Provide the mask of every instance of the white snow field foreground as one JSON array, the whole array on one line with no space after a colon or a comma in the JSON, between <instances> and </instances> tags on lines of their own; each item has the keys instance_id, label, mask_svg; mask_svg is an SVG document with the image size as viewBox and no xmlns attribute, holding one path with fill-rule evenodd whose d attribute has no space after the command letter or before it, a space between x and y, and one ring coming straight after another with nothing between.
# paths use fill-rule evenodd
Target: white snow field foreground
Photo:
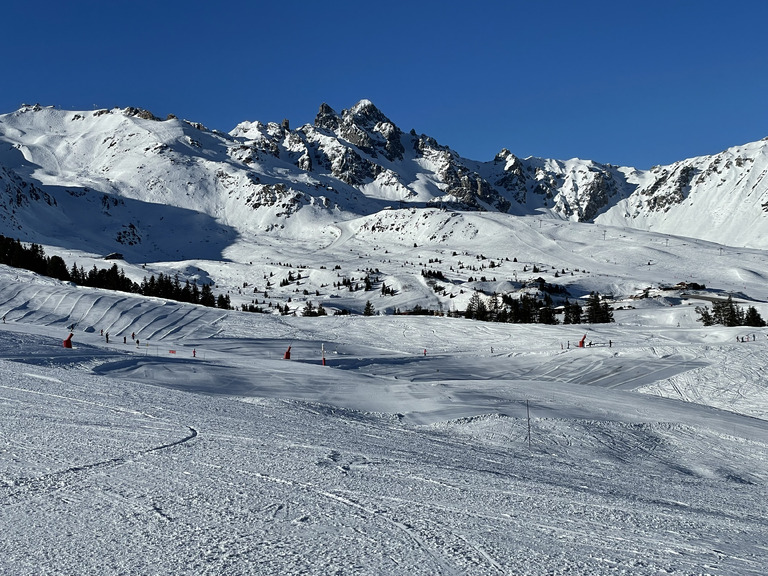
<instances>
[{"instance_id":1,"label":"white snow field foreground","mask_svg":"<svg viewBox=\"0 0 768 576\"><path fill-rule=\"evenodd\" d=\"M295 318L228 312L65 285L0 266L0 309L7 319L0 326L0 574L22 575L467 574L669 574L764 575L768 564L768 392L763 375L768 361L766 329L755 331L755 340L738 343L739 329L648 326L653 310L643 310L643 323L618 314L616 324L588 327L491 324L455 319L394 316ZM579 350L573 345L586 332L595 346ZM60 345L76 321L73 350ZM325 346L327 366L321 366L320 347ZM292 360L281 359L291 345Z\"/></svg>"}]
</instances>

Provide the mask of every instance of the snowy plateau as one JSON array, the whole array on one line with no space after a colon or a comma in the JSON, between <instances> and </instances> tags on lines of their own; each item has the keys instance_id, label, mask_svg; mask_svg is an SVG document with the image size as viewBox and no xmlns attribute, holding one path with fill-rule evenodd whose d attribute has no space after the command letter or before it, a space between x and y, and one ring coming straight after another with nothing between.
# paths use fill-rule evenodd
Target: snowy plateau
<instances>
[{"instance_id":1,"label":"snowy plateau","mask_svg":"<svg viewBox=\"0 0 768 576\"><path fill-rule=\"evenodd\" d=\"M573 160L518 158L505 149L489 162L467 160L428 136L401 130L367 99L340 113L323 104L313 125L243 122L229 133L133 108L77 112L35 105L0 116L0 234L32 244L85 270L116 265L134 282L162 273L229 295L233 310L85 287L0 264L0 573L11 575L265 575L269 574L464 575L765 575L768 558L768 328L703 326L695 309L727 298L768 318L768 140L645 170ZM541 295L543 288L556 300L584 301L592 291L605 296L613 310L613 323L544 325L483 322L457 317L476 295ZM304 317L307 304L324 305L328 316ZM420 307L435 315L396 314ZM241 311L254 304L268 313ZM61 346L71 331L73 348ZM361 315L368 302L376 314Z\"/></svg>"}]
</instances>

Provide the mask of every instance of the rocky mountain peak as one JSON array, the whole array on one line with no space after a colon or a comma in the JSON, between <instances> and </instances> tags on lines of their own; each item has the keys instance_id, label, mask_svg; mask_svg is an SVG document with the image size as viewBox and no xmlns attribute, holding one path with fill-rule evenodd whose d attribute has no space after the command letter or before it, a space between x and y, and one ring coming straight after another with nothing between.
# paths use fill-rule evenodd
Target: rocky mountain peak
<instances>
[{"instance_id":1,"label":"rocky mountain peak","mask_svg":"<svg viewBox=\"0 0 768 576\"><path fill-rule=\"evenodd\" d=\"M337 130L341 122L341 119L334 109L326 103L322 103L316 116L314 124L317 128L333 132Z\"/></svg>"},{"instance_id":2,"label":"rocky mountain peak","mask_svg":"<svg viewBox=\"0 0 768 576\"><path fill-rule=\"evenodd\" d=\"M374 125L379 122L392 123L370 100L364 99L359 101L356 105L349 109L341 112L345 119L362 126L367 125Z\"/></svg>"},{"instance_id":3,"label":"rocky mountain peak","mask_svg":"<svg viewBox=\"0 0 768 576\"><path fill-rule=\"evenodd\" d=\"M497 163L501 163L506 161L510 157L515 157L507 148L503 148L500 152L495 155L494 162Z\"/></svg>"},{"instance_id":4,"label":"rocky mountain peak","mask_svg":"<svg viewBox=\"0 0 768 576\"><path fill-rule=\"evenodd\" d=\"M402 159L404 151L401 141L402 131L393 123L369 100L362 100L348 110L343 110L340 117L328 104L322 104L315 121L316 127L333 132L342 139L357 147L363 153L373 158L382 155L390 161L394 161Z\"/></svg>"}]
</instances>

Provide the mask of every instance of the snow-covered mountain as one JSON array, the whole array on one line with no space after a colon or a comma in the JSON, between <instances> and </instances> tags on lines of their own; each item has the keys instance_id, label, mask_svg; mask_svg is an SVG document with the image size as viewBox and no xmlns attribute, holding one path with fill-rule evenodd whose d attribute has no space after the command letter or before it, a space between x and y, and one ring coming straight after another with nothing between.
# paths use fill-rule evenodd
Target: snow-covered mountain
<instances>
[{"instance_id":1,"label":"snow-covered mountain","mask_svg":"<svg viewBox=\"0 0 768 576\"><path fill-rule=\"evenodd\" d=\"M657 166L648 171L627 173L627 181L637 184L632 194L595 219L598 223L630 226L670 234L679 234L734 246L747 246L765 248L768 242L768 137L760 141L730 148L716 155L699 157L680 161L668 166Z\"/></svg>"},{"instance_id":2,"label":"snow-covered mountain","mask_svg":"<svg viewBox=\"0 0 768 576\"><path fill-rule=\"evenodd\" d=\"M731 148L715 156L700 157L645 171L575 159L565 161L517 157L506 149L487 162L468 160L426 135L402 131L368 100L339 113L323 103L314 122L291 130L287 123L243 122L228 134L173 117L162 121L146 111L133 108L76 112L30 105L0 117L0 185L5 192L0 203L0 233L49 244L66 237L69 247L87 247L96 252L120 251L137 260L160 256L210 257L224 250L237 236L268 234L306 240L307 230L401 208L434 206L461 211L491 211L631 227L699 238L731 245L762 247L768 245L768 179L768 141Z\"/></svg>"},{"instance_id":3,"label":"snow-covered mountain","mask_svg":"<svg viewBox=\"0 0 768 576\"><path fill-rule=\"evenodd\" d=\"M0 233L45 245L45 250L85 269L113 265L102 257L118 250L126 257L119 264L133 281L158 271L212 284L234 302L292 314L255 314L83 286L0 264L0 492L3 538L0 572L11 574L520 574L763 574L767 561L768 333L764 327L702 326L696 309L728 296L768 317L768 261L762 248L765 141L643 172L577 160L520 159L503 150L492 162L470 162L425 136L403 132L366 101L340 114L323 105L314 126L242 123L229 135L135 109L71 112L30 106L0 118ZM557 299L583 297L595 290L610 297L615 323L544 325L391 314L418 305L437 311L465 310L473 296L545 291ZM337 311L359 311L370 301L379 314L310 316L301 310L313 302ZM73 333L73 349L60 345Z\"/></svg>"}]
</instances>

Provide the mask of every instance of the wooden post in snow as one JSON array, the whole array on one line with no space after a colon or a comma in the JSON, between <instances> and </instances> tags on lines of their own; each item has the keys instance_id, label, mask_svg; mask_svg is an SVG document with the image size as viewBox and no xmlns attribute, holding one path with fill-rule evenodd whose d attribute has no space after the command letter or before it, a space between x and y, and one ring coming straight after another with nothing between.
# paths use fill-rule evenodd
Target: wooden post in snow
<instances>
[{"instance_id":1,"label":"wooden post in snow","mask_svg":"<svg viewBox=\"0 0 768 576\"><path fill-rule=\"evenodd\" d=\"M531 424L530 415L529 402L527 398L526 403L527 416L528 426L528 433L527 437L528 441L529 449L531 449Z\"/></svg>"}]
</instances>

